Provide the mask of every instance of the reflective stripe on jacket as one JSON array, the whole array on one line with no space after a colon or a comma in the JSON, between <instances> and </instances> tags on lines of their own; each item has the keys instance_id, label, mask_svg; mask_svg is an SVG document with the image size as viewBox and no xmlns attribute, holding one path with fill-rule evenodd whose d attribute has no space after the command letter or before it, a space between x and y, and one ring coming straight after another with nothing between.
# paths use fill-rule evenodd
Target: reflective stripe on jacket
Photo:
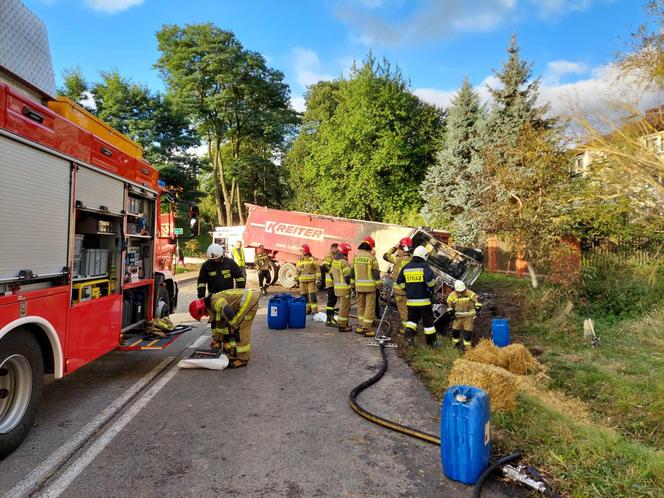
<instances>
[{"instance_id":1,"label":"reflective stripe on jacket","mask_svg":"<svg viewBox=\"0 0 664 498\"><path fill-rule=\"evenodd\" d=\"M427 306L432 304L431 297L435 283L434 274L427 262L418 257L414 257L410 262L405 265L399 274L396 283L398 287L405 291L408 306Z\"/></svg>"},{"instance_id":2,"label":"reflective stripe on jacket","mask_svg":"<svg viewBox=\"0 0 664 498\"><path fill-rule=\"evenodd\" d=\"M396 248L392 248L383 255L383 259L393 265L390 275L393 281L396 281L401 271L412 259L412 255L409 253ZM394 290L395 294L402 295L404 294L404 290L395 285Z\"/></svg>"},{"instance_id":3,"label":"reflective stripe on jacket","mask_svg":"<svg viewBox=\"0 0 664 498\"><path fill-rule=\"evenodd\" d=\"M377 258L367 250L360 249L353 260L353 264L351 270L351 286L354 286L357 292L365 293L366 292L375 292L376 288L380 286L380 275Z\"/></svg>"},{"instance_id":4,"label":"reflective stripe on jacket","mask_svg":"<svg viewBox=\"0 0 664 498\"><path fill-rule=\"evenodd\" d=\"M296 267L296 278L301 282L312 282L320 279L320 270L316 258L310 255L306 255L297 260Z\"/></svg>"},{"instance_id":5,"label":"reflective stripe on jacket","mask_svg":"<svg viewBox=\"0 0 664 498\"><path fill-rule=\"evenodd\" d=\"M222 328L224 323L228 323L231 327L238 327L240 323L251 310L257 305L260 295L256 290L247 288L248 289L236 289L224 291L214 294L211 298L211 304L212 312L210 315L210 321L215 321L218 328Z\"/></svg>"},{"instance_id":6,"label":"reflective stripe on jacket","mask_svg":"<svg viewBox=\"0 0 664 498\"><path fill-rule=\"evenodd\" d=\"M246 283L243 273L235 262L227 257L222 258L210 259L203 263L199 272L197 287L197 294L199 299L206 295L206 291L211 294L234 288L234 283L239 288L244 288Z\"/></svg>"},{"instance_id":7,"label":"reflective stripe on jacket","mask_svg":"<svg viewBox=\"0 0 664 498\"><path fill-rule=\"evenodd\" d=\"M476 316L476 310L482 306L478 299L476 293L468 289L460 294L454 291L447 297L448 311L454 310L455 317L459 318Z\"/></svg>"},{"instance_id":8,"label":"reflective stripe on jacket","mask_svg":"<svg viewBox=\"0 0 664 498\"><path fill-rule=\"evenodd\" d=\"M343 297L348 296L351 290L350 283L350 278L351 268L345 256L339 253L335 257L335 259L332 264L331 272L333 281L333 285L336 296Z\"/></svg>"},{"instance_id":9,"label":"reflective stripe on jacket","mask_svg":"<svg viewBox=\"0 0 664 498\"><path fill-rule=\"evenodd\" d=\"M255 258L255 263L256 269L261 270L269 270L270 268L270 263L269 256L265 253L256 253Z\"/></svg>"},{"instance_id":10,"label":"reflective stripe on jacket","mask_svg":"<svg viewBox=\"0 0 664 498\"><path fill-rule=\"evenodd\" d=\"M336 253L332 252L322 260L321 270L325 272L325 289L333 287L333 280L331 272L332 265L335 257Z\"/></svg>"}]
</instances>

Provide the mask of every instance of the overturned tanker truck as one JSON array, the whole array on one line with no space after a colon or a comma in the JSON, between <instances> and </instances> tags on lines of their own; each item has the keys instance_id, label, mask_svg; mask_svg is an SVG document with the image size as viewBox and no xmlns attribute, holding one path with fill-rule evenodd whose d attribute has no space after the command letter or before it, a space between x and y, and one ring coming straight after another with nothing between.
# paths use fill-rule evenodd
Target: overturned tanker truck
<instances>
[{"instance_id":1,"label":"overturned tanker truck","mask_svg":"<svg viewBox=\"0 0 664 498\"><path fill-rule=\"evenodd\" d=\"M348 242L355 249L366 236L372 236L376 242L376 251L381 271L386 275L389 271L389 265L381 256L403 237L411 236L415 247L423 245L429 253L429 262L437 278L437 288L440 302L445 294L445 287L451 288L457 279L464 281L468 286L472 285L482 272L482 252L474 249L457 250L448 245L450 235L447 231L359 220L300 212L279 210L246 203L248 214L243 240L245 247L256 247L262 243L272 262L272 283L278 283L287 288L295 287L295 263L299 257L301 244L308 244L314 257L320 260L329 253L330 244L334 242ZM389 289L391 282L386 278L388 285L384 288Z\"/></svg>"}]
</instances>

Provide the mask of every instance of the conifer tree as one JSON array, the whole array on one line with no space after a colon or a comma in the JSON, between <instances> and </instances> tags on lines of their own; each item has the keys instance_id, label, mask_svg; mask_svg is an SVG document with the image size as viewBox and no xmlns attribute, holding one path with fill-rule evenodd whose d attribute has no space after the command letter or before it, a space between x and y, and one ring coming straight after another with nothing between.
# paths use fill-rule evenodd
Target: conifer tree
<instances>
[{"instance_id":1,"label":"conifer tree","mask_svg":"<svg viewBox=\"0 0 664 498\"><path fill-rule=\"evenodd\" d=\"M468 245L474 243L480 227L477 212L480 196L479 188L481 184L480 179L483 168L480 154L484 141L485 108L480 104L479 95L473 90L469 80L465 79L454 99L448 113L447 130L435 162L429 169L422 185L422 196L425 202L422 215L429 224L435 227L450 227L457 242Z\"/></svg>"}]
</instances>

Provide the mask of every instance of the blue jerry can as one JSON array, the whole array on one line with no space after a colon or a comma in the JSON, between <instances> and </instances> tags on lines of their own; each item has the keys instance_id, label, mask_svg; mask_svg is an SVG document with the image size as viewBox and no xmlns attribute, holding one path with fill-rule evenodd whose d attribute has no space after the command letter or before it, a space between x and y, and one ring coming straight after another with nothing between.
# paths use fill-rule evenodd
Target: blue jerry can
<instances>
[{"instance_id":1,"label":"blue jerry can","mask_svg":"<svg viewBox=\"0 0 664 498\"><path fill-rule=\"evenodd\" d=\"M305 328L306 324L306 297L300 297L298 298L292 298L289 303L288 320L288 327L294 329L298 329Z\"/></svg>"},{"instance_id":2,"label":"blue jerry can","mask_svg":"<svg viewBox=\"0 0 664 498\"><path fill-rule=\"evenodd\" d=\"M278 294L271 297L268 302L268 314L267 321L269 330L270 329L282 330L287 328L288 320L288 307L290 299L290 296L282 294Z\"/></svg>"},{"instance_id":3,"label":"blue jerry can","mask_svg":"<svg viewBox=\"0 0 664 498\"><path fill-rule=\"evenodd\" d=\"M491 449L490 426L490 412L489 399L487 393L481 389L468 386L456 385L449 387L442 402L441 431L441 455L443 471L448 478L467 484L475 484L481 474L488 466Z\"/></svg>"},{"instance_id":4,"label":"blue jerry can","mask_svg":"<svg viewBox=\"0 0 664 498\"><path fill-rule=\"evenodd\" d=\"M510 331L509 324L507 318L493 318L492 321L492 339L494 344L499 347L504 347L510 345Z\"/></svg>"}]
</instances>

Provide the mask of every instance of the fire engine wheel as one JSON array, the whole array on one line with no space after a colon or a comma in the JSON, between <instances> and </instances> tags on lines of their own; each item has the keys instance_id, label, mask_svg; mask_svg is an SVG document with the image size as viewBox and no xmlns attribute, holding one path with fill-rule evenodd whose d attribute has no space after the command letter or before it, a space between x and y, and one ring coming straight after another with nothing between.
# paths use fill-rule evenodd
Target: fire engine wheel
<instances>
[{"instance_id":1,"label":"fire engine wheel","mask_svg":"<svg viewBox=\"0 0 664 498\"><path fill-rule=\"evenodd\" d=\"M157 296L155 308L155 318L164 318L170 316L170 298L167 288L160 285L157 289Z\"/></svg>"},{"instance_id":2,"label":"fire engine wheel","mask_svg":"<svg viewBox=\"0 0 664 498\"><path fill-rule=\"evenodd\" d=\"M270 269L271 279L269 283L271 285L275 285L279 279L279 268L280 268L276 262L272 261L270 261Z\"/></svg>"},{"instance_id":3,"label":"fire engine wheel","mask_svg":"<svg viewBox=\"0 0 664 498\"><path fill-rule=\"evenodd\" d=\"M278 275L279 279L279 283L285 288L291 288L295 286L296 282L296 277L295 279L296 271L296 267L291 263L284 263L279 269L279 273Z\"/></svg>"},{"instance_id":4,"label":"fire engine wheel","mask_svg":"<svg viewBox=\"0 0 664 498\"><path fill-rule=\"evenodd\" d=\"M29 331L19 329L10 333L0 341L0 461L6 457L20 445L27 435L32 425L38 405L41 399L43 379L43 360L39 344L35 338Z\"/></svg>"}]
</instances>

